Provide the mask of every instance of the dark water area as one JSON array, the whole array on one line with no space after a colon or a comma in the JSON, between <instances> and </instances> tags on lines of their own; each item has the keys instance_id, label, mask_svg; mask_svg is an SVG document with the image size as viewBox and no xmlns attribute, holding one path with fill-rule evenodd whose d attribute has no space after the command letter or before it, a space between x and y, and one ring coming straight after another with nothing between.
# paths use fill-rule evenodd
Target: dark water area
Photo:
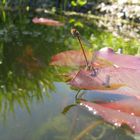
<instances>
[{"instance_id":1,"label":"dark water area","mask_svg":"<svg viewBox=\"0 0 140 140\"><path fill-rule=\"evenodd\" d=\"M98 116L94 116L78 105L71 107L66 114L62 113L65 107L72 104L75 104L75 96L77 91L70 88L66 83L62 82L62 77L58 75L68 71L68 69L49 66L51 56L62 51L79 48L77 41L73 39L70 33L71 26L73 26L69 18L57 16L51 17L48 15L46 16L66 23L64 27L55 27L40 25L36 25L32 23L32 18L36 16L41 16L34 13L27 13L23 14L17 13L7 13L0 20L0 140L74 140L95 140L135 140L134 135L121 128L114 127L104 122L98 125L89 131L87 128L92 124L103 120ZM101 38L106 34L104 33L94 25L89 23L81 26L79 22L79 29L85 38L98 44L86 48L90 49L94 46L96 49L101 48L100 44L105 40ZM84 97L88 99L91 98L106 98L97 94L91 95ZM128 52L128 44L125 44L126 48L126 52ZM82 130L85 130L85 134L81 136ZM118 99L123 98L116 96L112 98ZM108 44L113 44L111 39ZM130 48L131 53L135 53L136 49L132 52ZM96 39L99 36L100 41ZM118 42L122 42L122 40L118 40ZM117 45L113 48L117 49Z\"/></svg>"}]
</instances>

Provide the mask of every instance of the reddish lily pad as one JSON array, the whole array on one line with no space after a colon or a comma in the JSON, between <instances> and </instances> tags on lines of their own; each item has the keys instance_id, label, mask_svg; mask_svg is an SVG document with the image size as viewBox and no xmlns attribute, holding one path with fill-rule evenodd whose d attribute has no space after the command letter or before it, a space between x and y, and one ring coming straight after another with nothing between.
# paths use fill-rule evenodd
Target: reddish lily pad
<instances>
[{"instance_id":1,"label":"reddish lily pad","mask_svg":"<svg viewBox=\"0 0 140 140\"><path fill-rule=\"evenodd\" d=\"M118 84L117 82L115 83L116 82L112 83L114 82L110 83L110 85L108 86L106 85L104 79L103 79L98 76L92 76L92 75L91 71L81 70L75 75L75 77L68 83L72 86L76 88L82 89L86 89L90 90L93 89L106 90L110 90L119 88L125 85L123 84Z\"/></svg>"},{"instance_id":2,"label":"reddish lily pad","mask_svg":"<svg viewBox=\"0 0 140 140\"><path fill-rule=\"evenodd\" d=\"M140 76L140 70L138 69L123 68L121 67L118 68L112 67L109 68L101 69L98 76L102 79L105 79L106 75L109 75L110 77L110 83L113 83L124 84L128 87L133 89L137 91L140 91L140 86L138 80L139 82Z\"/></svg>"},{"instance_id":3,"label":"reddish lily pad","mask_svg":"<svg viewBox=\"0 0 140 140\"><path fill-rule=\"evenodd\" d=\"M68 50L70 51L65 51L60 53L53 56L51 60L50 65L65 66L85 66L86 64L84 56L82 51L76 50ZM100 68L112 66L112 63L111 62L106 60L102 58L98 58L98 56L92 65L97 68ZM85 53L87 57L89 63L91 63L92 58L93 54L93 52L89 51L85 51Z\"/></svg>"},{"instance_id":4,"label":"reddish lily pad","mask_svg":"<svg viewBox=\"0 0 140 140\"><path fill-rule=\"evenodd\" d=\"M131 98L133 99L130 98L128 99L126 99L118 101L113 102L101 103L100 105L104 107L110 108L115 110L124 112L128 113L132 115L139 116L140 118L140 100L136 98Z\"/></svg>"},{"instance_id":5,"label":"reddish lily pad","mask_svg":"<svg viewBox=\"0 0 140 140\"><path fill-rule=\"evenodd\" d=\"M85 66L86 64L85 59L83 55L82 51L76 50L72 50L68 51L62 52L53 56L51 60L50 65L65 66ZM89 62L90 61L92 57L92 52L88 51L86 51L86 55Z\"/></svg>"},{"instance_id":6,"label":"reddish lily pad","mask_svg":"<svg viewBox=\"0 0 140 140\"><path fill-rule=\"evenodd\" d=\"M86 101L80 100L80 105L85 107L91 112L95 115L99 115L100 116L106 121L118 127L121 127L123 125L128 125L135 133L139 133L140 135L140 117L125 112L119 111L117 111L113 109L106 107L102 106L102 105Z\"/></svg>"},{"instance_id":7,"label":"reddish lily pad","mask_svg":"<svg viewBox=\"0 0 140 140\"><path fill-rule=\"evenodd\" d=\"M64 24L58 21L52 19L44 18L38 18L36 17L32 19L32 22L36 24L38 24L50 26L64 26Z\"/></svg>"},{"instance_id":8,"label":"reddish lily pad","mask_svg":"<svg viewBox=\"0 0 140 140\"><path fill-rule=\"evenodd\" d=\"M117 68L119 67L124 68L136 69L140 69L140 57L133 56L129 55L118 54L113 51L112 49L108 48L102 48L101 50L94 53L92 52L86 51L86 55L89 63L90 64L95 67L98 68L103 68L113 66ZM62 52L52 57L51 63L50 63L51 65L66 66L84 66L86 65L84 56L83 55L82 51L71 50L69 51ZM92 60L93 56L94 54L95 56L94 60Z\"/></svg>"},{"instance_id":9,"label":"reddish lily pad","mask_svg":"<svg viewBox=\"0 0 140 140\"><path fill-rule=\"evenodd\" d=\"M95 73L92 71L80 70L80 71L76 76L76 73L69 74L71 75L69 76L73 79L70 81L70 85L77 88L91 90L91 89L102 90L106 89L107 90L112 90L112 89L115 91L109 91L111 92L123 94L126 94L135 96L140 97L140 92L139 94L140 89L139 82L138 82L140 78L140 71L138 68L137 70L135 69L122 68L108 67L109 68L105 68L98 70L96 77L91 75ZM108 82L108 87L104 85L106 85L106 82ZM109 77L109 80L107 81L107 77ZM115 90L113 89L117 89Z\"/></svg>"},{"instance_id":10,"label":"reddish lily pad","mask_svg":"<svg viewBox=\"0 0 140 140\"><path fill-rule=\"evenodd\" d=\"M137 86L135 85L135 82L133 83L130 79L127 79L124 81L124 79L122 78L122 81L120 82L120 80L117 81L117 79L116 80L112 80L112 78L110 79L110 82L112 83L112 82L118 82L118 83L121 83L119 87L115 89L115 88L101 88L99 89L99 87L97 88L94 87L93 82L90 82L92 85L89 85L89 82L86 81L85 80L87 78L90 81L93 79L93 76L92 77L90 77L91 76L91 72L89 71L82 70L86 72L87 76L85 74L82 74L84 76L82 77L78 74L78 71L75 71L69 74L65 75L68 80L68 81L71 81L69 83L72 86L76 88L79 88L79 89L85 89L85 90L88 90L86 92L89 92L93 94L97 93L100 94L101 93L102 94L102 93L106 93L111 95L111 94L125 95L126 96L127 95L127 96L133 96L137 98L140 99L140 93L139 90L135 90L139 88L139 83L138 82L136 83L137 84ZM105 76L105 72L102 70L102 73L101 76L98 77L101 78L102 80L100 81L105 82L105 78L107 77ZM115 78L119 78L119 76L116 76L116 74L114 73L114 76ZM139 77L139 75L136 76ZM134 80L132 76L132 79ZM83 81L80 83L80 81ZM132 85L131 85L131 82L132 82ZM129 87L129 85L131 85L131 86ZM77 78L76 76L78 76ZM89 77L89 79L87 77ZM77 81L77 79L79 80ZM130 82L128 82L130 80ZM126 83L125 85L124 83ZM130 84L128 85L128 83ZM121 86L121 84L123 85ZM134 86L132 86L134 84ZM132 89L131 87L133 87ZM137 87L136 89L135 87ZM135 70L133 71L134 72ZM135 73L135 74L137 74ZM85 85L85 84L87 84ZM91 86L93 86L91 87ZM114 68L113 68L114 69ZM100 74L99 74L100 75ZM85 78L86 77L86 78ZM89 79L90 79L90 80ZM79 82L78 82L79 81ZM117 84L116 84L117 85ZM119 84L118 84L119 85ZM93 89L93 90L92 89Z\"/></svg>"},{"instance_id":11,"label":"reddish lily pad","mask_svg":"<svg viewBox=\"0 0 140 140\"><path fill-rule=\"evenodd\" d=\"M114 52L111 48L102 48L100 51L96 52L96 57L101 57L110 61L118 67L122 67L134 69L140 69L140 57L132 56L133 55L128 55L118 54Z\"/></svg>"}]
</instances>

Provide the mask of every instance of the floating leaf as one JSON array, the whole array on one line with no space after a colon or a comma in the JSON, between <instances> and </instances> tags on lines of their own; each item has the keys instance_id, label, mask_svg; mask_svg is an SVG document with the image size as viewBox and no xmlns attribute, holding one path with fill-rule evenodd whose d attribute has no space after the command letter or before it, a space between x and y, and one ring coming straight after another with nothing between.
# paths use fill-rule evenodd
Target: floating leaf
<instances>
[{"instance_id":1,"label":"floating leaf","mask_svg":"<svg viewBox=\"0 0 140 140\"><path fill-rule=\"evenodd\" d=\"M92 74L94 75L94 72L84 70L80 70L75 76L75 77L68 83L72 86L76 88L83 89L87 89L89 90L94 89L107 90L111 90L119 88L125 85L123 84L119 84L116 82L117 83L113 82L115 83L112 82L108 85L105 84L106 80L105 82L105 79L100 78L99 76L92 76Z\"/></svg>"},{"instance_id":2,"label":"floating leaf","mask_svg":"<svg viewBox=\"0 0 140 140\"><path fill-rule=\"evenodd\" d=\"M86 64L85 59L83 55L82 51L76 50L72 50L68 51L62 52L53 56L51 60L50 65L65 66L85 66ZM92 65L97 68L108 67L108 66L112 66L112 63L104 59L100 58L96 58L96 59ZM89 63L91 63L92 58L93 54L94 53L90 51L86 51L85 53L87 57Z\"/></svg>"},{"instance_id":3,"label":"floating leaf","mask_svg":"<svg viewBox=\"0 0 140 140\"><path fill-rule=\"evenodd\" d=\"M100 79L105 79L106 75L109 75L110 77L110 82L112 83L125 84L127 87L132 88L137 91L140 91L140 86L138 80L139 82L140 76L140 70L138 69L133 69L121 67L117 68L113 67L108 67L110 68L105 68L100 70L98 74L98 77L102 78Z\"/></svg>"},{"instance_id":4,"label":"floating leaf","mask_svg":"<svg viewBox=\"0 0 140 140\"><path fill-rule=\"evenodd\" d=\"M84 56L83 55L82 51L71 50L69 51L62 52L58 54L57 54L52 57L50 65L65 66L84 66L86 65ZM86 51L86 55L89 62L90 61L92 57L92 52L88 51Z\"/></svg>"},{"instance_id":5,"label":"floating leaf","mask_svg":"<svg viewBox=\"0 0 140 140\"><path fill-rule=\"evenodd\" d=\"M121 100L119 101L111 102L107 103L109 102L105 103L101 103L100 105L104 107L110 108L115 110L125 112L131 114L131 115L140 116L140 100L136 98L131 98L133 99L130 98L128 99Z\"/></svg>"},{"instance_id":6,"label":"floating leaf","mask_svg":"<svg viewBox=\"0 0 140 140\"><path fill-rule=\"evenodd\" d=\"M94 53L87 51L86 50L86 55L89 63L91 63L91 65L97 68L101 68L113 66L117 68L120 67L125 68L136 69L140 69L140 57L137 57L129 55L124 55L115 53L112 49L108 48L104 48ZM85 66L85 60L83 55L81 51L72 50L68 51L62 52L52 57L51 63L52 65L67 66ZM95 57L93 61L92 59L93 55Z\"/></svg>"},{"instance_id":7,"label":"floating leaf","mask_svg":"<svg viewBox=\"0 0 140 140\"><path fill-rule=\"evenodd\" d=\"M32 22L36 24L38 24L50 26L64 26L64 24L58 21L52 19L44 18L38 18L36 17L32 19Z\"/></svg>"},{"instance_id":8,"label":"floating leaf","mask_svg":"<svg viewBox=\"0 0 140 140\"><path fill-rule=\"evenodd\" d=\"M127 112L117 111L113 109L108 108L95 103L90 102L81 100L80 103L80 105L85 107L91 112L95 115L99 115L100 116L106 121L118 127L122 126L123 125L127 125L136 133L140 133L140 117L126 113Z\"/></svg>"},{"instance_id":9,"label":"floating leaf","mask_svg":"<svg viewBox=\"0 0 140 140\"><path fill-rule=\"evenodd\" d=\"M82 70L78 73L79 72L74 72L69 75L69 79L72 79L70 83L71 86L82 89L87 89L89 90L94 89L103 90L105 89L112 93L133 95L134 96L140 97L140 92L139 94L140 89L139 82L138 82L140 78L140 71L139 69L135 70L135 69L122 68L108 67L109 68L104 68L96 71L96 76L94 76L94 71L90 71ZM109 91L109 90L113 90L114 91ZM109 80L108 78L109 76Z\"/></svg>"},{"instance_id":10,"label":"floating leaf","mask_svg":"<svg viewBox=\"0 0 140 140\"><path fill-rule=\"evenodd\" d=\"M128 55L118 54L114 52L111 48L102 48L100 51L96 52L96 57L101 57L108 60L109 61L110 61L114 64L115 64L116 67L121 67L135 69L140 69L140 57L132 56L133 55Z\"/></svg>"}]
</instances>

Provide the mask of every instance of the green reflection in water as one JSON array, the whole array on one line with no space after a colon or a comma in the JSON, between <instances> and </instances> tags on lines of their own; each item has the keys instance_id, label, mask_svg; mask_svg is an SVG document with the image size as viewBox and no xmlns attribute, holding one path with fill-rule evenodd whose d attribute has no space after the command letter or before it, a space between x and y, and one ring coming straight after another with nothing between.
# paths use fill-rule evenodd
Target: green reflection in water
<instances>
[{"instance_id":1,"label":"green reflection in water","mask_svg":"<svg viewBox=\"0 0 140 140\"><path fill-rule=\"evenodd\" d=\"M11 17L11 15L8 20L7 24L2 24L0 40L1 40L0 47L0 101L1 99L0 105L0 109L5 118L9 110L14 113L14 103L18 103L22 109L24 106L30 114L30 106L32 98L36 98L38 100L42 100L44 94L49 95L50 90L55 90L53 83L54 81L58 81L61 77L57 74L60 71L65 71L65 69L59 69L55 67L49 67L49 63L51 56L57 53L67 49L65 42L66 38L68 38L69 34L64 34L65 31L64 28L50 27L35 25L31 22L32 18L27 17L30 15L23 15L21 22L21 17L15 16Z\"/></svg>"}]
</instances>

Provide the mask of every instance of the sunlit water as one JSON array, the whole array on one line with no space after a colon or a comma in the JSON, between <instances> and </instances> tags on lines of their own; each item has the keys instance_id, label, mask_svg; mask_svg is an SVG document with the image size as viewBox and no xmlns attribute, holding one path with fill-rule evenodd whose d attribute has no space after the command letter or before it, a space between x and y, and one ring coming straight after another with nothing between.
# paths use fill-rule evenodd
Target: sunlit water
<instances>
[{"instance_id":1,"label":"sunlit water","mask_svg":"<svg viewBox=\"0 0 140 140\"><path fill-rule=\"evenodd\" d=\"M1 89L0 94L0 140L74 140L80 139L85 140L121 140L134 140L133 135L122 128L114 127L102 121L102 119L94 113L94 115L78 105L72 107L63 114L64 108L71 104L75 104L75 96L77 91L73 90L65 83L57 81L61 81L58 76L59 69L55 68L49 66L49 62L52 55L65 50L77 48L77 45L70 35L69 31L71 26L69 25L63 28L41 26L32 24L29 15L25 15L22 17L7 17L8 22L1 24L0 33L0 78ZM110 96L100 96L97 94L92 94L88 93L83 96L85 99L92 100L111 100ZM86 129L97 122L102 122L90 130ZM123 96L119 97L116 95L112 98L117 100L123 98ZM82 134L83 130L85 134Z\"/></svg>"}]
</instances>

